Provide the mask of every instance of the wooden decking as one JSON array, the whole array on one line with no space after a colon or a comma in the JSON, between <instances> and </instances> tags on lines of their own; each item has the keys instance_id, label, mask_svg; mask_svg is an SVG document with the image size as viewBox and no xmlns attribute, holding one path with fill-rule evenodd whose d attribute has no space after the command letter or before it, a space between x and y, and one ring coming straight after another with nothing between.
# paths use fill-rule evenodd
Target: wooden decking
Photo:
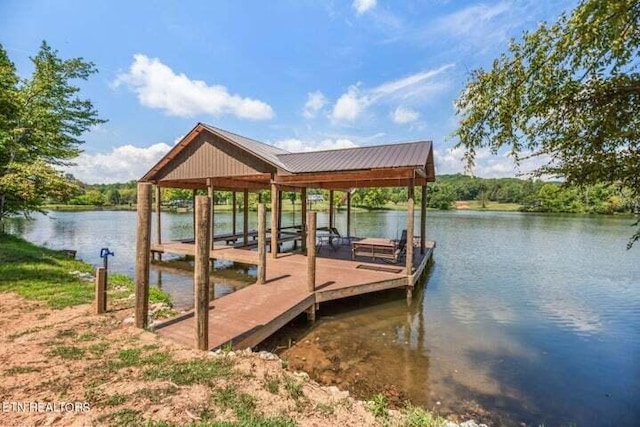
<instances>
[{"instance_id":1,"label":"wooden decking","mask_svg":"<svg viewBox=\"0 0 640 427\"><path fill-rule=\"evenodd\" d=\"M352 261L350 245L329 246L321 248L316 261L316 290L313 294L307 290L306 273L307 257L298 253L282 253L275 259L267 257L267 282L263 285L251 285L210 303L209 324L209 347L214 349L230 343L236 348L252 347L265 339L301 313L313 310L318 303L387 289L413 287L425 269L436 244L428 241L425 254L421 255L418 247L414 258L415 272L408 277L404 266L361 258ZM156 326L157 333L187 346L193 346L195 333L193 311ZM248 264L257 264L258 258L256 251L231 247L216 247L210 253L210 259L219 259ZM172 242L152 245L152 251L188 255L194 255L194 244Z\"/></svg>"}]
</instances>

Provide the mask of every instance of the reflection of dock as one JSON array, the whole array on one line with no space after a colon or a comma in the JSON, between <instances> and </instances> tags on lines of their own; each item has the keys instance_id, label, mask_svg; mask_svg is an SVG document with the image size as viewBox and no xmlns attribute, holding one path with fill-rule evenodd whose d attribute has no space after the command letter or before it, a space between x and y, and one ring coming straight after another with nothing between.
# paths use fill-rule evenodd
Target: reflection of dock
<instances>
[{"instance_id":1,"label":"reflection of dock","mask_svg":"<svg viewBox=\"0 0 640 427\"><path fill-rule=\"evenodd\" d=\"M298 253L284 253L275 258L267 257L267 278L266 285L251 285L209 303L209 348L216 348L231 342L234 348L254 346L275 332L291 320L305 311L309 312L322 302L394 288L412 288L425 270L433 252L434 242L427 242L424 256L417 250L415 256L416 269L412 276L407 276L404 266L377 261L352 261L350 245L323 248L317 259L316 288L315 294L307 291L306 278L307 257ZM156 326L157 333L189 347L193 344L195 325L192 311ZM221 259L247 264L258 264L258 252L250 250L228 247L218 247L210 252L210 259ZM186 255L194 255L196 247L192 244L172 242L152 245L153 251Z\"/></svg>"}]
</instances>

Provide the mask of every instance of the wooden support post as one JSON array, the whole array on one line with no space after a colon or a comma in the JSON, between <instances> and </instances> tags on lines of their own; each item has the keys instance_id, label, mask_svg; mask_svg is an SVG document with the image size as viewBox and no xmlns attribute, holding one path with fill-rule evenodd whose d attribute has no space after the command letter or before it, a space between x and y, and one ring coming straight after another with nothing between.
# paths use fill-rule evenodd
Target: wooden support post
<instances>
[{"instance_id":1,"label":"wooden support post","mask_svg":"<svg viewBox=\"0 0 640 427\"><path fill-rule=\"evenodd\" d=\"M412 178L409 183L408 190L407 215L407 231L406 254L406 265L407 275L411 276L413 272L413 248L414 226L414 186Z\"/></svg>"},{"instance_id":2,"label":"wooden support post","mask_svg":"<svg viewBox=\"0 0 640 427\"><path fill-rule=\"evenodd\" d=\"M257 284L266 284L266 218L265 205L262 203L258 203L258 257L257 280Z\"/></svg>"},{"instance_id":3,"label":"wooden support post","mask_svg":"<svg viewBox=\"0 0 640 427\"><path fill-rule=\"evenodd\" d=\"M138 183L137 194L137 229L136 252L136 272L135 276L136 290L135 294L136 298L135 325L139 328L146 328L148 324L149 286L150 246L151 222L151 183Z\"/></svg>"},{"instance_id":4,"label":"wooden support post","mask_svg":"<svg viewBox=\"0 0 640 427\"><path fill-rule=\"evenodd\" d=\"M195 224L196 220L195 207L195 203L196 199L197 191L198 190L194 189L192 191L192 210L193 230L193 235L195 238Z\"/></svg>"},{"instance_id":5,"label":"wooden support post","mask_svg":"<svg viewBox=\"0 0 640 427\"><path fill-rule=\"evenodd\" d=\"M272 182L271 187L271 250L271 254L272 258L276 258L278 250L278 237L277 239L278 231L277 233L278 225L278 213L277 215L278 209L278 192L276 184Z\"/></svg>"},{"instance_id":6,"label":"wooden support post","mask_svg":"<svg viewBox=\"0 0 640 427\"><path fill-rule=\"evenodd\" d=\"M334 227L334 190L330 190L329 193L329 227L332 228Z\"/></svg>"},{"instance_id":7,"label":"wooden support post","mask_svg":"<svg viewBox=\"0 0 640 427\"><path fill-rule=\"evenodd\" d=\"M262 203L262 191L259 191L258 194L258 203Z\"/></svg>"},{"instance_id":8,"label":"wooden support post","mask_svg":"<svg viewBox=\"0 0 640 427\"><path fill-rule=\"evenodd\" d=\"M282 227L282 209L283 203L282 205L283 197L283 192L282 190L278 190L278 226L277 224L278 230L278 239L280 239L280 231Z\"/></svg>"},{"instance_id":9,"label":"wooden support post","mask_svg":"<svg viewBox=\"0 0 640 427\"><path fill-rule=\"evenodd\" d=\"M197 197L195 206L196 216L195 252L194 271L194 279L195 305L194 309L196 326L195 333L196 347L200 350L208 350L209 286L209 259L211 243L210 234L211 202L211 198L203 196Z\"/></svg>"},{"instance_id":10,"label":"wooden support post","mask_svg":"<svg viewBox=\"0 0 640 427\"><path fill-rule=\"evenodd\" d=\"M214 247L214 241L213 243L214 233L214 223L215 215L214 211L215 199L215 194L211 179L208 177L207 182L208 196L210 200L210 233L211 247ZM195 204L194 207L195 210Z\"/></svg>"},{"instance_id":11,"label":"wooden support post","mask_svg":"<svg viewBox=\"0 0 640 427\"><path fill-rule=\"evenodd\" d=\"M162 244L161 227L161 188L156 185L155 190L155 197L156 219L156 239L158 244Z\"/></svg>"},{"instance_id":12,"label":"wooden support post","mask_svg":"<svg viewBox=\"0 0 640 427\"><path fill-rule=\"evenodd\" d=\"M243 242L244 246L248 245L249 220L249 194L248 189L244 189L243 196Z\"/></svg>"},{"instance_id":13,"label":"wooden support post","mask_svg":"<svg viewBox=\"0 0 640 427\"><path fill-rule=\"evenodd\" d=\"M303 253L305 251L307 246L306 243L306 229L307 207L307 188L305 187L301 189L301 245Z\"/></svg>"},{"instance_id":14,"label":"wooden support post","mask_svg":"<svg viewBox=\"0 0 640 427\"><path fill-rule=\"evenodd\" d=\"M237 199L235 190L232 193L232 203L233 207L232 212L232 233L235 237L236 233L236 210L237 212L236 203Z\"/></svg>"},{"instance_id":15,"label":"wooden support post","mask_svg":"<svg viewBox=\"0 0 640 427\"><path fill-rule=\"evenodd\" d=\"M307 228L308 226L307 235L307 283L308 291L311 293L315 292L316 268L316 236L317 214L316 212L309 212L307 218Z\"/></svg>"},{"instance_id":16,"label":"wooden support post","mask_svg":"<svg viewBox=\"0 0 640 427\"><path fill-rule=\"evenodd\" d=\"M95 304L96 314L102 314L106 312L107 305L106 294L106 288L107 290L106 281L106 269L103 267L99 267L96 269L95 282Z\"/></svg>"},{"instance_id":17,"label":"wooden support post","mask_svg":"<svg viewBox=\"0 0 640 427\"><path fill-rule=\"evenodd\" d=\"M346 234L348 238L350 242L351 236L351 191L347 189L347 230Z\"/></svg>"},{"instance_id":18,"label":"wooden support post","mask_svg":"<svg viewBox=\"0 0 640 427\"><path fill-rule=\"evenodd\" d=\"M317 308L316 310L316 305L315 302L312 306L307 309L307 318L313 323L315 323L316 319L316 314Z\"/></svg>"},{"instance_id":19,"label":"wooden support post","mask_svg":"<svg viewBox=\"0 0 640 427\"><path fill-rule=\"evenodd\" d=\"M423 185L421 188L421 216L420 221L421 219L420 226L420 251L421 255L425 255L426 239L426 213L427 201L426 203L427 195L427 185Z\"/></svg>"}]
</instances>

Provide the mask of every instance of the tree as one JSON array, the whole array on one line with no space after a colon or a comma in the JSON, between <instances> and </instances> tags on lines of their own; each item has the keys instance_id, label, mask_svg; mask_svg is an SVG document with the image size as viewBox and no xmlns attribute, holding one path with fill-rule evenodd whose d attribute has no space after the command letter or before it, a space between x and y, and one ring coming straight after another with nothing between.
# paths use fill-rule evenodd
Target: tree
<instances>
[{"instance_id":1,"label":"tree","mask_svg":"<svg viewBox=\"0 0 640 427\"><path fill-rule=\"evenodd\" d=\"M545 164L534 171L534 176L563 176L568 184L591 185L599 183L620 184L633 190L633 197L640 200L640 75L638 71L640 47L640 3L635 0L583 0L571 14L563 13L554 25L542 24L533 32L526 32L520 42L512 41L507 52L495 60L491 69L473 71L467 85L456 102L460 123L455 135L459 138L458 147L464 148L467 166L472 169L477 149L487 148L494 154L507 150L518 165L524 158L537 157L543 159ZM629 247L640 238L639 228L629 243Z\"/></svg>"},{"instance_id":2,"label":"tree","mask_svg":"<svg viewBox=\"0 0 640 427\"><path fill-rule=\"evenodd\" d=\"M61 60L56 51L43 42L37 55L31 59L34 66L34 72L29 79L20 79L4 48L0 44L0 223L8 215L38 211L46 198L64 199L72 194L77 188L72 181L66 179L55 167L70 164L70 160L80 154L81 137L90 127L104 122L98 115L91 102L77 97L80 89L72 84L72 80L85 80L96 71L94 65L79 58Z\"/></svg>"}]
</instances>

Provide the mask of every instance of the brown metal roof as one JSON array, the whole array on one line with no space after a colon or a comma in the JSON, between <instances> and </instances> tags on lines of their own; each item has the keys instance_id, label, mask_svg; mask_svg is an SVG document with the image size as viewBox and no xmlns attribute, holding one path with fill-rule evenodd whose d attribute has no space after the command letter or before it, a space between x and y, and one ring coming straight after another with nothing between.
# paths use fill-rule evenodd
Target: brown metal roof
<instances>
[{"instance_id":1,"label":"brown metal roof","mask_svg":"<svg viewBox=\"0 0 640 427\"><path fill-rule=\"evenodd\" d=\"M371 169L405 167L425 167L431 150L431 141L391 144L373 146L298 153L278 154L278 158L291 173L304 173Z\"/></svg>"}]
</instances>

